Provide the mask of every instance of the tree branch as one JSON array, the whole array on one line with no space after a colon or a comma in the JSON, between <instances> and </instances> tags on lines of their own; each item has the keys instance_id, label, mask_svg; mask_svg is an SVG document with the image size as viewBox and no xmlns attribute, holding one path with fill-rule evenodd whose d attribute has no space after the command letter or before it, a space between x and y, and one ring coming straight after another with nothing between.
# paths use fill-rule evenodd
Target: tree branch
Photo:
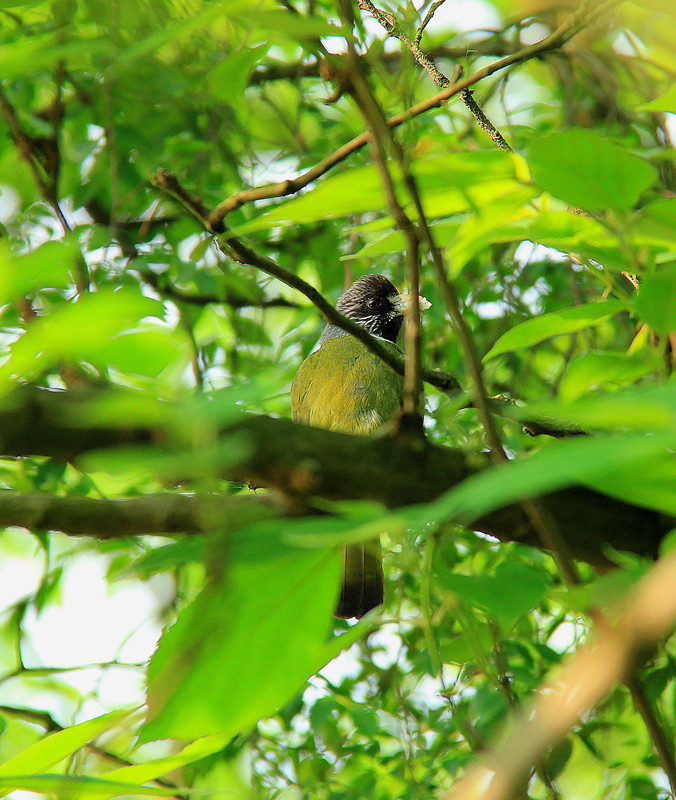
<instances>
[{"instance_id":1,"label":"tree branch","mask_svg":"<svg viewBox=\"0 0 676 800\"><path fill-rule=\"evenodd\" d=\"M483 56L496 56L503 57L516 51L512 42L505 41L497 36L492 36L485 41L474 43L470 46L464 45L455 47L447 45L438 45L431 47L428 51L429 57L435 59L447 59L453 61L470 57ZM295 62L263 65L257 68L249 77L249 85L255 86L278 80L295 80L299 78L317 78L321 76L323 61L319 60L308 62ZM400 51L384 52L380 57L383 64L391 69L401 61L402 55Z\"/></svg>"},{"instance_id":2,"label":"tree branch","mask_svg":"<svg viewBox=\"0 0 676 800\"><path fill-rule=\"evenodd\" d=\"M264 298L266 297L256 298L248 296L245 292L240 292L230 288L224 289L222 293L216 294L202 294L185 291L171 284L165 275L159 274L146 269L139 273L143 281L154 289L164 297L191 305L202 306L213 304L224 304L236 308L254 307L259 308L281 307L288 308L299 308L297 304L282 297Z\"/></svg>"},{"instance_id":3,"label":"tree branch","mask_svg":"<svg viewBox=\"0 0 676 800\"><path fill-rule=\"evenodd\" d=\"M308 498L317 497L333 500L369 499L395 508L432 501L480 469L474 460L470 465L461 451L427 444L423 448L411 446L407 438L366 438L306 427L287 420L247 414L222 429L221 436L224 442L231 436L237 448L224 448L228 460L219 467L223 478L277 489L300 502L303 513L317 513L307 506ZM0 496L0 522L37 529L61 529L68 533L115 536L223 530L266 517L301 513L297 503L286 506L281 498L252 496L194 497L186 494L112 501L73 497L37 499L2 492ZM93 396L62 392L27 390L14 393L12 407L0 408L0 454L16 456L43 455L76 462L80 456L103 447L154 442L164 447L171 434L162 429L83 427ZM673 521L649 510L625 504L585 488L575 487L543 495L539 502L554 519L573 556L607 568L609 563L604 553L607 546L654 557L662 537L673 527ZM517 504L497 510L472 524L472 528L505 540L541 547L536 529Z\"/></svg>"},{"instance_id":4,"label":"tree branch","mask_svg":"<svg viewBox=\"0 0 676 800\"><path fill-rule=\"evenodd\" d=\"M28 164L37 188L44 201L51 207L65 234L71 233L71 229L58 201L58 190L59 158L57 126L62 116L63 108L60 96L60 83L57 83L57 97L54 102L52 115L53 132L51 137L45 140L39 140L28 135L22 126L14 108L0 86L0 115L5 122L21 158ZM89 272L85 259L78 249L73 269L73 278L79 293L89 292Z\"/></svg>"},{"instance_id":5,"label":"tree branch","mask_svg":"<svg viewBox=\"0 0 676 800\"><path fill-rule=\"evenodd\" d=\"M403 30L392 15L377 8L371 0L358 0L358 7L370 12L392 37L396 38L409 49L414 59L425 69L436 84L442 89L447 87L452 82L442 73L431 59L423 53L419 46L424 29L431 19L435 11L444 0L438 0L433 4L423 22L419 28L414 39L410 38ZM458 93L461 100L466 106L482 130L488 134L497 147L507 151L511 151L511 147L479 106L468 88Z\"/></svg>"},{"instance_id":6,"label":"tree branch","mask_svg":"<svg viewBox=\"0 0 676 800\"><path fill-rule=\"evenodd\" d=\"M495 73L561 47L584 28L606 11L624 0L606 0L587 12L586 4L582 4L560 27L539 42L524 47L478 70L466 78L454 82L441 91L427 99L388 119L388 125L396 127L421 114L444 105L449 99ZM364 132L343 145L303 174L293 179L241 191L219 203L209 216L210 228L217 233L223 230L223 221L227 214L245 204L256 200L287 196L296 193L367 144L369 134Z\"/></svg>"},{"instance_id":7,"label":"tree branch","mask_svg":"<svg viewBox=\"0 0 676 800\"><path fill-rule=\"evenodd\" d=\"M642 683L638 673L625 677L624 682L631 694L633 702L643 721L659 759L661 766L668 778L673 796L676 791L676 761L674 756L673 737L665 728L665 723L659 717L656 709L651 702Z\"/></svg>"},{"instance_id":8,"label":"tree branch","mask_svg":"<svg viewBox=\"0 0 676 800\"><path fill-rule=\"evenodd\" d=\"M383 111L363 74L352 40L348 39L349 79L353 95L371 133L370 147L383 184L389 210L397 226L406 237L406 268L411 302L406 312L405 345L405 364L402 405L402 419L413 425L414 430L422 432L422 415L421 344L422 340L419 299L420 267L420 239L417 229L399 201L395 185L388 164L388 151L393 154L404 171L408 172L403 151L396 139L393 131L389 128ZM352 28L354 24L351 0L341 3L343 21Z\"/></svg>"},{"instance_id":9,"label":"tree branch","mask_svg":"<svg viewBox=\"0 0 676 800\"><path fill-rule=\"evenodd\" d=\"M0 526L22 527L33 531L42 530L58 531L73 536L87 535L103 540L135 535L160 535L193 534L216 529L228 532L255 522L290 513L274 495L218 495L163 494L111 500L78 496L54 496L46 494L21 494L0 490Z\"/></svg>"}]
</instances>

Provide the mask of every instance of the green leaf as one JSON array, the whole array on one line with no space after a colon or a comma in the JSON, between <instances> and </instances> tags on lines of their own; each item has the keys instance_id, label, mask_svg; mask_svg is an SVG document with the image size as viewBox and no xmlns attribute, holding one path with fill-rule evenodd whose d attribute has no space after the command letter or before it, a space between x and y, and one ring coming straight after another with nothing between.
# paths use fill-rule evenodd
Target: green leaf
<instances>
[{"instance_id":1,"label":"green leaf","mask_svg":"<svg viewBox=\"0 0 676 800\"><path fill-rule=\"evenodd\" d=\"M71 798L79 800L84 796L95 797L131 796L135 795L148 796L159 796L176 795L178 790L167 787L149 787L140 785L109 781L99 778L65 775L14 775L16 776L0 777L0 792L4 794L9 791L20 790L45 794L54 794L61 800L65 798Z\"/></svg>"},{"instance_id":2,"label":"green leaf","mask_svg":"<svg viewBox=\"0 0 676 800\"><path fill-rule=\"evenodd\" d=\"M455 232L454 238L447 251L451 276L457 276L473 255L489 245L495 240L496 232L506 223L510 221L521 212L524 206L533 196L532 188L520 187L515 191L511 191L505 196L501 196L492 201L481 205L479 212L471 215L463 222Z\"/></svg>"},{"instance_id":3,"label":"green leaf","mask_svg":"<svg viewBox=\"0 0 676 800\"><path fill-rule=\"evenodd\" d=\"M221 0L220 2L208 5L180 22L163 26L158 30L145 37L138 40L131 46L117 53L108 71L109 77L133 66L136 61L157 53L157 51L213 24L215 20L232 15L242 6L246 6L247 0Z\"/></svg>"},{"instance_id":4,"label":"green leaf","mask_svg":"<svg viewBox=\"0 0 676 800\"><path fill-rule=\"evenodd\" d=\"M647 103L640 107L645 110L672 113L676 113L676 84L674 84L664 93L648 103Z\"/></svg>"},{"instance_id":5,"label":"green leaf","mask_svg":"<svg viewBox=\"0 0 676 800\"><path fill-rule=\"evenodd\" d=\"M32 74L41 70L51 67L60 62L66 63L71 70L96 58L100 59L110 54L113 49L112 42L104 37L64 43L60 42L55 34L44 34L24 38L10 44L4 44L0 52L0 73L6 79Z\"/></svg>"},{"instance_id":6,"label":"green leaf","mask_svg":"<svg viewBox=\"0 0 676 800\"><path fill-rule=\"evenodd\" d=\"M124 710L112 712L52 734L35 743L0 765L0 780L19 775L36 775L74 754L77 750L103 733L113 728L129 717L132 711ZM0 796L8 793L12 787L0 790Z\"/></svg>"},{"instance_id":7,"label":"green leaf","mask_svg":"<svg viewBox=\"0 0 676 800\"><path fill-rule=\"evenodd\" d=\"M530 405L526 408L511 409L509 413L517 419L533 419L556 420L561 423L573 423L584 428L604 430L622 428L630 430L668 432L673 430L676 417L676 382L672 381L664 384L647 384L637 389L629 389L578 400L574 403L544 402Z\"/></svg>"},{"instance_id":8,"label":"green leaf","mask_svg":"<svg viewBox=\"0 0 676 800\"><path fill-rule=\"evenodd\" d=\"M657 454L640 462L622 466L616 469L610 468L604 473L584 480L585 485L629 503L654 509L676 517L676 455L672 452Z\"/></svg>"},{"instance_id":9,"label":"green leaf","mask_svg":"<svg viewBox=\"0 0 676 800\"><path fill-rule=\"evenodd\" d=\"M665 246L672 250L676 244L676 198L669 197L658 199L641 209L641 215L633 225L636 241Z\"/></svg>"},{"instance_id":10,"label":"green leaf","mask_svg":"<svg viewBox=\"0 0 676 800\"><path fill-rule=\"evenodd\" d=\"M569 129L535 138L531 144L529 162L532 169L534 181L542 188L559 198L577 207L591 211L600 211L609 208L619 210L632 208L641 194L653 184L658 176L650 163L593 131L580 129Z\"/></svg>"},{"instance_id":11,"label":"green leaf","mask_svg":"<svg viewBox=\"0 0 676 800\"><path fill-rule=\"evenodd\" d=\"M128 576L132 575L139 576L145 579L162 571L172 570L190 563L203 560L205 546L203 537L191 536L177 542L151 549L120 571L115 573L116 576Z\"/></svg>"},{"instance_id":12,"label":"green leaf","mask_svg":"<svg viewBox=\"0 0 676 800\"><path fill-rule=\"evenodd\" d=\"M74 245L55 241L47 242L29 253L18 256L10 254L6 241L1 241L0 246L0 302L4 303L43 288L66 288L70 282L69 272L77 255L77 250Z\"/></svg>"},{"instance_id":13,"label":"green leaf","mask_svg":"<svg viewBox=\"0 0 676 800\"><path fill-rule=\"evenodd\" d=\"M232 53L224 57L220 63L209 73L207 80L210 90L215 97L228 104L236 106L245 103L245 90L251 72L264 54L267 48L263 46L249 48L247 47L238 52ZM199 244L205 250L212 244L208 238ZM196 260L204 254L202 253L198 256L191 252L191 258Z\"/></svg>"},{"instance_id":14,"label":"green leaf","mask_svg":"<svg viewBox=\"0 0 676 800\"><path fill-rule=\"evenodd\" d=\"M486 199L485 194L487 190L490 197L502 196L523 186L514 179L514 164L509 155L496 151L481 151L473 153L459 153L418 161L411 167L423 193L423 205L427 214L434 218L482 204ZM349 170L324 180L311 191L277 205L273 209L234 229L231 234L238 235L264 229L275 225L307 223L369 211L382 211L387 205L378 170L373 165ZM392 163L390 167L396 184L401 190L403 185L397 163Z\"/></svg>"},{"instance_id":15,"label":"green leaf","mask_svg":"<svg viewBox=\"0 0 676 800\"><path fill-rule=\"evenodd\" d=\"M507 624L511 625L520 617L539 605L546 595L550 582L547 574L523 564L503 562L495 569L494 574L469 576L455 573L447 569L440 570L436 575L436 579L441 587L451 591L467 602L480 608Z\"/></svg>"},{"instance_id":16,"label":"green leaf","mask_svg":"<svg viewBox=\"0 0 676 800\"><path fill-rule=\"evenodd\" d=\"M276 546L271 554L261 553L250 535L228 539L225 574L206 588L180 615L175 625L165 633L150 664L148 695L150 718L142 732L142 740L167 737L189 738L216 733L232 736L252 726L259 718L271 714L297 691L307 679L328 661L330 648L326 640L336 595L339 566L339 552L325 549L305 550Z\"/></svg>"},{"instance_id":17,"label":"green leaf","mask_svg":"<svg viewBox=\"0 0 676 800\"><path fill-rule=\"evenodd\" d=\"M128 374L156 377L171 364L187 363L190 355L187 339L181 331L172 330L165 325L144 325L142 329L122 332L114 336L93 355L89 355L89 361L102 369L112 367Z\"/></svg>"},{"instance_id":18,"label":"green leaf","mask_svg":"<svg viewBox=\"0 0 676 800\"><path fill-rule=\"evenodd\" d=\"M280 9L262 9L253 5L249 11L245 8L240 11L238 15L268 31L282 34L294 41L299 41L330 36L343 36L347 33L344 27L333 24L317 15L306 15L296 14Z\"/></svg>"},{"instance_id":19,"label":"green leaf","mask_svg":"<svg viewBox=\"0 0 676 800\"><path fill-rule=\"evenodd\" d=\"M568 486L591 481L617 468L631 467L636 470L656 457L661 457L676 441L676 433L668 435L632 434L596 437L583 437L557 441L529 458L512 461L469 478L424 509L429 520L454 519L466 525L489 512L521 499L533 497Z\"/></svg>"},{"instance_id":20,"label":"green leaf","mask_svg":"<svg viewBox=\"0 0 676 800\"><path fill-rule=\"evenodd\" d=\"M540 316L527 321L516 326L500 337L490 350L484 357L484 361L506 352L526 347L530 347L554 336L573 333L588 327L599 324L624 309L621 301L611 300L603 302L584 304Z\"/></svg>"},{"instance_id":21,"label":"green leaf","mask_svg":"<svg viewBox=\"0 0 676 800\"><path fill-rule=\"evenodd\" d=\"M174 754L166 757L155 759L109 771L102 776L104 780L124 783L129 786L136 785L149 781L220 751L224 749L232 737L228 735L217 735L201 737ZM102 796L113 797L120 793L116 791ZM101 797L101 792L91 794L92 799ZM79 800L88 800L88 795L84 792Z\"/></svg>"},{"instance_id":22,"label":"green leaf","mask_svg":"<svg viewBox=\"0 0 676 800\"><path fill-rule=\"evenodd\" d=\"M676 331L676 265L670 265L645 276L641 283L634 305L636 313L652 328L661 335L665 336L672 332Z\"/></svg>"},{"instance_id":23,"label":"green leaf","mask_svg":"<svg viewBox=\"0 0 676 800\"><path fill-rule=\"evenodd\" d=\"M568 403L573 402L592 389L626 385L659 370L660 366L652 351L641 351L633 354L622 352L592 352L584 354L570 363L559 385L559 396L562 401Z\"/></svg>"},{"instance_id":24,"label":"green leaf","mask_svg":"<svg viewBox=\"0 0 676 800\"><path fill-rule=\"evenodd\" d=\"M357 731L369 739L373 739L378 735L380 728L377 717L374 711L366 707L359 707L352 710L351 715Z\"/></svg>"},{"instance_id":25,"label":"green leaf","mask_svg":"<svg viewBox=\"0 0 676 800\"><path fill-rule=\"evenodd\" d=\"M163 307L161 303L143 295L137 290L124 288L116 291L106 290L81 296L78 301L61 307L48 317L34 320L22 337L13 345L10 355L0 369L0 390L10 388L16 376L28 377L44 369L45 365L61 359L96 359L102 349L108 345L111 338L139 322L144 317L163 314Z\"/></svg>"},{"instance_id":26,"label":"green leaf","mask_svg":"<svg viewBox=\"0 0 676 800\"><path fill-rule=\"evenodd\" d=\"M510 216L506 213L494 226L488 218L484 227L480 230L481 240L480 246L498 242L518 242L527 240L563 251L578 252L581 244L590 241L596 243L613 244L614 240L605 228L596 221L584 216L561 211L535 211L528 207L521 206L520 210ZM371 257L391 252L402 252L406 246L405 236L397 229L370 241L356 253L342 256L341 260ZM466 236L472 226L459 218L452 221L441 221L431 225L435 241L440 247L453 246L461 229ZM501 203L508 204L521 187L510 187L508 194L495 196L494 201L488 200L488 205L495 201L498 213L502 214ZM355 230L368 233L380 229L382 220L378 220L378 225L368 224L357 226ZM465 197L459 210L465 210L468 201ZM472 240L468 235L467 244L472 248ZM525 193L522 197L523 203L527 198ZM479 204L484 216L483 204ZM527 195L532 196L532 191L528 191Z\"/></svg>"}]
</instances>

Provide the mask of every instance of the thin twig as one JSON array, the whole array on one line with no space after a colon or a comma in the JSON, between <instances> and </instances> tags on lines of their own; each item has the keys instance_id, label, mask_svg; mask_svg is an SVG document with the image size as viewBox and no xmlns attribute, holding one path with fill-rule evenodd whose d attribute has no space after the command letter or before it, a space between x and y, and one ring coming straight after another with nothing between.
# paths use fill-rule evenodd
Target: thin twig
<instances>
[{"instance_id":1,"label":"thin twig","mask_svg":"<svg viewBox=\"0 0 676 800\"><path fill-rule=\"evenodd\" d=\"M115 660L65 667L46 666L38 667L30 667L20 666L0 677L0 683L4 683L18 677L43 677L58 674L74 672L81 670L102 669L114 667L142 668L147 667L147 662L122 662Z\"/></svg>"},{"instance_id":2,"label":"thin twig","mask_svg":"<svg viewBox=\"0 0 676 800\"><path fill-rule=\"evenodd\" d=\"M198 392L204 391L204 377L200 361L200 349L196 340L193 327L188 317L181 308L179 310L179 321L188 338L191 368L195 382L195 387Z\"/></svg>"},{"instance_id":3,"label":"thin twig","mask_svg":"<svg viewBox=\"0 0 676 800\"><path fill-rule=\"evenodd\" d=\"M674 755L673 736L665 734L665 724L659 718L656 710L646 694L644 687L637 673L625 678L624 682L631 694L635 707L641 716L657 753L661 766L668 778L670 784L672 796L676 796L676 761Z\"/></svg>"},{"instance_id":4,"label":"thin twig","mask_svg":"<svg viewBox=\"0 0 676 800\"><path fill-rule=\"evenodd\" d=\"M491 669L489 675L495 682L499 691L503 694L506 703L513 712L518 712L521 708L521 702L514 688L508 673L508 662L502 643L499 627L495 621L488 619L488 625L493 641L493 650L495 661L495 674ZM546 761L543 755L533 767L533 771L542 783L546 790L550 800L559 800L559 794L549 777L546 766ZM528 780L533 776L529 775Z\"/></svg>"},{"instance_id":5,"label":"thin twig","mask_svg":"<svg viewBox=\"0 0 676 800\"><path fill-rule=\"evenodd\" d=\"M416 45L420 44L424 32L437 10L446 0L435 0L428 10L426 15L421 24L418 28L414 40Z\"/></svg>"},{"instance_id":6,"label":"thin twig","mask_svg":"<svg viewBox=\"0 0 676 800\"><path fill-rule=\"evenodd\" d=\"M224 290L222 294L193 293L180 289L169 282L165 275L156 273L150 270L144 270L139 273L143 281L154 289L164 297L184 303L201 307L213 304L221 304L228 305L234 308L268 308L272 307L293 308L299 308L298 304L282 297L264 298L259 299L247 297L245 293L232 290Z\"/></svg>"},{"instance_id":7,"label":"thin twig","mask_svg":"<svg viewBox=\"0 0 676 800\"><path fill-rule=\"evenodd\" d=\"M413 40L408 36L394 18L390 20L388 16L374 5L371 0L359 0L358 7L369 11L387 31L389 35L396 38L409 49L414 59L423 67L438 86L443 89L449 86L451 82L438 68L430 58L423 53L419 46L420 40L424 27L431 18L429 14ZM459 94L461 100L466 106L475 119L480 128L489 135L493 142L501 149L511 152L511 148L505 139L479 106L469 89L464 89ZM439 0L429 9L433 13L443 0Z\"/></svg>"},{"instance_id":8,"label":"thin twig","mask_svg":"<svg viewBox=\"0 0 676 800\"><path fill-rule=\"evenodd\" d=\"M0 86L0 114L5 122L21 158L27 163L39 192L44 200L51 208L58 220L65 234L71 233L71 228L59 204L57 187L58 173L58 139L56 127L59 115L53 114L54 131L49 145L56 153L49 159L50 169L39 155L38 143L25 132L14 108ZM73 278L79 293L89 292L89 274L86 262L78 250L73 269ZM60 85L57 81L57 102L60 102Z\"/></svg>"},{"instance_id":9,"label":"thin twig","mask_svg":"<svg viewBox=\"0 0 676 800\"><path fill-rule=\"evenodd\" d=\"M323 58L310 61L283 63L274 63L256 68L249 78L249 85L256 86L269 82L280 80L296 80L306 78L315 78L321 76L324 63ZM515 51L513 43L501 39L496 35L484 41L456 47L443 44L434 46L428 50L428 57L436 59L447 59L453 61L475 56L486 56L503 57ZM390 69L403 59L401 51L384 52L380 57L383 64ZM665 71L665 66L655 65ZM360 55L359 59L366 59L365 55Z\"/></svg>"}]
</instances>

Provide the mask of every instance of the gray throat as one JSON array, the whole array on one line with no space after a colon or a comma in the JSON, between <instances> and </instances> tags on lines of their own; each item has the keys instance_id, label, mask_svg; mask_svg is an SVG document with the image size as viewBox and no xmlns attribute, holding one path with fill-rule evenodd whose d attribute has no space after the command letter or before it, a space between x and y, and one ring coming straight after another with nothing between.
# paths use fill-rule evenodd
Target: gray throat
<instances>
[{"instance_id":1,"label":"gray throat","mask_svg":"<svg viewBox=\"0 0 676 800\"><path fill-rule=\"evenodd\" d=\"M317 348L321 347L328 341L332 339L346 337L352 335L337 326L330 323L325 326L318 343ZM370 335L374 338L392 345L400 352L401 350L396 343L384 337L371 333Z\"/></svg>"},{"instance_id":2,"label":"gray throat","mask_svg":"<svg viewBox=\"0 0 676 800\"><path fill-rule=\"evenodd\" d=\"M330 323L325 326L317 346L322 347L329 339L344 337L351 335L337 326Z\"/></svg>"}]
</instances>

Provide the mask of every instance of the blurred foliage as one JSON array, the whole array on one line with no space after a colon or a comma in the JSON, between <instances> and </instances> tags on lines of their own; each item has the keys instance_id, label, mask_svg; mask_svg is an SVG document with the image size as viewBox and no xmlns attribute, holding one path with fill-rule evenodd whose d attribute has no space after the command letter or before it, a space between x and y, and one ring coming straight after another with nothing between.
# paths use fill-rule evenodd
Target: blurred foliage
<instances>
[{"instance_id":1,"label":"blurred foliage","mask_svg":"<svg viewBox=\"0 0 676 800\"><path fill-rule=\"evenodd\" d=\"M615 553L619 570L601 579L583 567L584 586L566 590L549 555L514 544L499 544L458 525L510 500L578 482L666 513L676 513L674 354L676 350L676 184L673 143L676 81L673 3L656 0L616 6L565 46L494 74L474 87L476 97L516 152L498 153L457 98L397 128L485 368L488 390L599 432L597 437L566 442L529 438L512 419L498 422L515 469L488 471L424 508L391 513L369 503L339 503L328 518L248 525L226 540L226 521L214 520L212 537L93 540L8 529L1 538L0 794L18 788L51 796L132 796L194 789L241 798L427 798L445 790L554 667L587 636L587 607L622 597L647 564ZM153 447L96 454L77 467L42 458L0 460L1 489L98 498L190 491L246 494L248 487L219 480L218 423L244 411L289 416L289 384L298 365L314 346L323 325L314 307L278 281L227 259L197 222L151 187L150 176L164 166L209 208L243 189L297 176L363 131L364 122L348 94L326 103L336 87L319 75L318 53L342 51L345 32L331 0L7 0L0 3L0 342L0 396L20 381L51 388L124 387L128 393L91 411L116 424L161 419L175 434L178 456ZM246 204L229 214L228 225L251 246L310 282L333 301L358 274L382 271L404 286L404 238L394 227L376 169L363 148L296 196ZM627 690L620 686L548 755L527 789L531 797L664 798L667 781ZM530 0L445 1L425 31L421 45L448 75L461 66L465 75L552 32L578 4ZM382 612L353 626L330 618L338 565L332 543L384 533L388 600ZM428 75L364 13L354 31L375 93L387 114L398 113L438 91ZM471 384L431 267L423 262L421 292L433 303L424 320L424 362ZM431 440L479 455L486 445L477 416L428 387L426 429ZM664 644L643 670L644 684L673 741L676 677L673 646ZM385 4L412 37L431 5L389 1ZM150 722L142 730L142 676L161 629L176 617L150 663ZM113 618L102 609L118 597Z\"/></svg>"}]
</instances>

